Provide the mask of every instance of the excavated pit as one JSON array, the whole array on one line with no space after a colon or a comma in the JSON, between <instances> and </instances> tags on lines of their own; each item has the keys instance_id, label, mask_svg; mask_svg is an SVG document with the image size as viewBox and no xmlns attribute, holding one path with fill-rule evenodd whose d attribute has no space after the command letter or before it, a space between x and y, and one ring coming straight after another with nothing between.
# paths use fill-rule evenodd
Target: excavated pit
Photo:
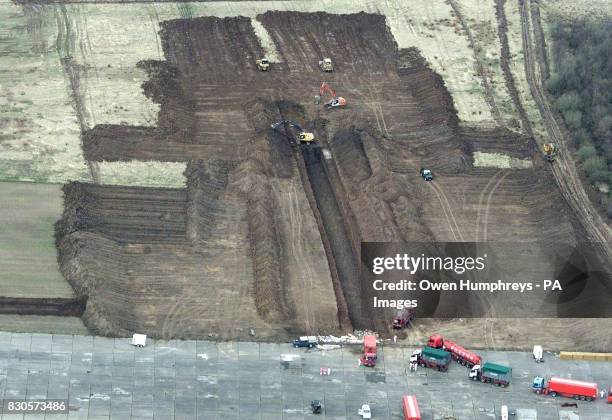
<instances>
[{"instance_id":1,"label":"excavated pit","mask_svg":"<svg viewBox=\"0 0 612 420\"><path fill-rule=\"evenodd\" d=\"M71 184L66 188L66 210L57 232L62 270L79 295L89 297L84 318L91 330L109 335L126 334L135 330L162 337L201 337L213 332L223 338L247 338L246 329L253 326L261 339L285 339L288 333L338 332L338 327L372 328L385 333L392 310L371 310L372 286L358 276L360 242L422 242L427 250L436 241L530 241L544 239L573 243L582 234L572 229L572 215L537 154L533 140L503 129L463 126L458 120L452 99L439 75L432 71L416 48L399 50L382 16L373 14L335 15L323 13L269 12L257 17L269 33L283 61L266 73L257 71L253 63L263 51L248 19L204 17L161 22L165 62L141 62L151 78L143 86L145 94L162 106L157 127L101 125L83 133L84 155L91 161L151 160L187 162L186 189L165 190ZM321 139L319 146L329 149L332 159L324 159L320 148L293 147L285 134L270 130L270 124L285 118L297 120ZM503 153L519 159L533 159L533 168L522 171L472 167L472 156L475 151ZM329 112L311 102L323 78L350 100L347 109ZM337 71L322 76L316 64L322 54L332 57ZM430 295L439 313L451 312L457 302ZM427 184L417 175L421 167L432 168L436 180Z\"/></svg>"}]
</instances>

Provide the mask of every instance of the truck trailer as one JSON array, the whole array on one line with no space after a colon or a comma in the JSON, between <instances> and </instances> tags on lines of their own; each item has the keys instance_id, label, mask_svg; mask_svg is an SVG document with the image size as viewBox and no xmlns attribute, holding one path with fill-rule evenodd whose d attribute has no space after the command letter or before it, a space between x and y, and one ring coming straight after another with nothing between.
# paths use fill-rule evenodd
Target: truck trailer
<instances>
[{"instance_id":1,"label":"truck trailer","mask_svg":"<svg viewBox=\"0 0 612 420\"><path fill-rule=\"evenodd\" d=\"M578 400L584 400L593 401L597 398L598 388L596 383L585 382L571 379L552 377L546 382L543 377L535 377L533 381L532 387L535 393L539 394L550 395L554 397L558 396L558 395L571 398Z\"/></svg>"},{"instance_id":2,"label":"truck trailer","mask_svg":"<svg viewBox=\"0 0 612 420\"><path fill-rule=\"evenodd\" d=\"M451 354L447 351L426 346L421 350L417 350L413 352L410 358L410 363L418 363L418 365L425 367L434 368L440 371L447 371L451 358Z\"/></svg>"},{"instance_id":3,"label":"truck trailer","mask_svg":"<svg viewBox=\"0 0 612 420\"><path fill-rule=\"evenodd\" d=\"M434 334L429 337L427 346L445 350L451 353L452 359L465 366L470 368L482 362L482 358L477 354L466 349L452 341L444 339L440 334Z\"/></svg>"},{"instance_id":4,"label":"truck trailer","mask_svg":"<svg viewBox=\"0 0 612 420\"><path fill-rule=\"evenodd\" d=\"M488 362L486 362L482 365L475 365L471 370L467 376L473 380L479 380L484 383L491 383L496 385L505 387L509 385L511 381L512 369L509 367Z\"/></svg>"},{"instance_id":5,"label":"truck trailer","mask_svg":"<svg viewBox=\"0 0 612 420\"><path fill-rule=\"evenodd\" d=\"M402 405L404 416L404 420L421 420L420 410L419 409L416 398L415 396L411 396L405 395L402 399Z\"/></svg>"},{"instance_id":6,"label":"truck trailer","mask_svg":"<svg viewBox=\"0 0 612 420\"><path fill-rule=\"evenodd\" d=\"M364 335L364 347L362 356L360 359L361 363L365 366L372 367L376 365L377 357L376 337L373 335Z\"/></svg>"}]
</instances>

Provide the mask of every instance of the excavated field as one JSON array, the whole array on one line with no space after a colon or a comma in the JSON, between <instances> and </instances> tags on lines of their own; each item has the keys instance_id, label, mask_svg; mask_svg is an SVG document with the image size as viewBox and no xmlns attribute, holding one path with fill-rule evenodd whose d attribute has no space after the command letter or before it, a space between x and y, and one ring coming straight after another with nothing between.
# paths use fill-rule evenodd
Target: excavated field
<instances>
[{"instance_id":1,"label":"excavated field","mask_svg":"<svg viewBox=\"0 0 612 420\"><path fill-rule=\"evenodd\" d=\"M557 241L573 244L583 237L532 140L502 128L460 126L450 94L416 49L398 49L383 16L373 14L335 15L323 13L269 12L257 17L271 37L282 61L263 74L253 64L263 50L248 18L205 18L171 20L161 23L164 61L140 63L151 78L143 84L144 94L161 105L157 128L119 125L97 126L83 134L84 156L91 161L150 160L188 162L185 190L69 184L65 189L66 209L56 231L62 271L79 295L88 295L85 323L98 333L123 335L135 330L162 337L194 337L214 333L223 338L245 337L252 327L260 338L284 338L294 332L333 332L350 328L372 328L382 332L388 329L389 312L371 309L371 286L358 282L357 265L361 241ZM285 134L269 130L270 124L280 119L293 119L316 133L320 146L330 150L332 159L325 159L320 148L296 147ZM503 154L520 159L533 159L533 168L516 171L473 167L472 156L477 151ZM328 112L313 100L324 80L350 101L347 109ZM316 64L322 56L332 57L336 72L322 75ZM538 277L553 275L550 263L524 268ZM432 168L437 180L425 184L417 173L422 166Z\"/></svg>"}]
</instances>

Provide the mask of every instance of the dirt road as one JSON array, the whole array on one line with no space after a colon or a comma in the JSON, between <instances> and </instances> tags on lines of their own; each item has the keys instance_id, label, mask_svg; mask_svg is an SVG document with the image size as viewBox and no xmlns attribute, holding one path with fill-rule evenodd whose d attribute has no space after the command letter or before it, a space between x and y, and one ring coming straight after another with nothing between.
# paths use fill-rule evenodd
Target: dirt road
<instances>
[{"instance_id":1,"label":"dirt road","mask_svg":"<svg viewBox=\"0 0 612 420\"><path fill-rule=\"evenodd\" d=\"M585 191L570 153L571 147L566 134L562 129L558 120L558 115L552 110L543 86L544 82L535 70L537 66L542 67L545 63L537 63L538 56L543 57L542 50L545 48L540 37L535 38L541 41L535 44L532 39L530 25L530 16L528 6L530 0L519 0L525 68L530 90L545 124L550 141L558 145L560 152L552 168L555 180L562 194L575 213L580 224L584 229L589 240L598 244L602 254L604 267L612 267L612 231L597 212ZM536 138L540 147L546 141Z\"/></svg>"}]
</instances>

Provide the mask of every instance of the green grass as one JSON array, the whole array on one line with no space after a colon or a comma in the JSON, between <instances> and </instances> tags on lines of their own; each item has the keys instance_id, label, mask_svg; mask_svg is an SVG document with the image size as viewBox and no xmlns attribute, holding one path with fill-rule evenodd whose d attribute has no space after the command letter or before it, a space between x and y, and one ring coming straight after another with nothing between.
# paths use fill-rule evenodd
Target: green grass
<instances>
[{"instance_id":1,"label":"green grass","mask_svg":"<svg viewBox=\"0 0 612 420\"><path fill-rule=\"evenodd\" d=\"M0 260L0 296L15 297L73 297L73 291L59 271L54 240L54 224L60 217L62 209L62 194L60 185L24 183L0 182L0 195L3 199L0 203Z\"/></svg>"}]
</instances>

